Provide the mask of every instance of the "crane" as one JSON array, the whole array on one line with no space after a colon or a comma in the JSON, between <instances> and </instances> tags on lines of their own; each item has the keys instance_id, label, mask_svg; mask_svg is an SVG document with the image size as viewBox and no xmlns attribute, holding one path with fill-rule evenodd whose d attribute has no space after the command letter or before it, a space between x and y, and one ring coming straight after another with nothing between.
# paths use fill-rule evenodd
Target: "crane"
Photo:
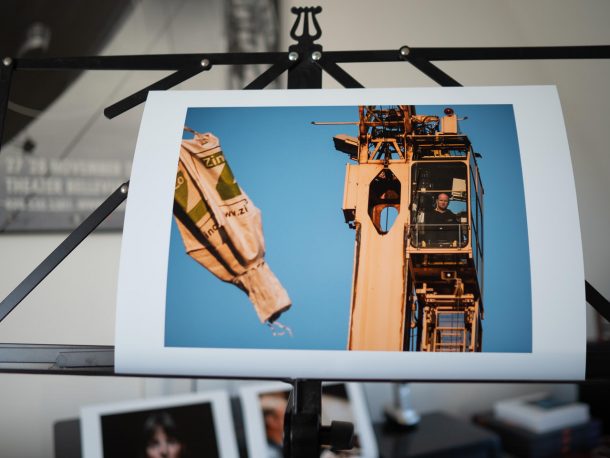
<instances>
[{"instance_id":1,"label":"crane","mask_svg":"<svg viewBox=\"0 0 610 458\"><path fill-rule=\"evenodd\" d=\"M341 134L333 137L335 149L348 155L342 210L346 224L356 232L348 341L348 350L414 351L437 352L449 351L478 352L482 350L483 290L483 188L475 153L467 136L458 131L458 117L452 108L445 108L442 116L417 114L414 105L358 106L358 123L342 122L313 124L358 124L358 137Z\"/></svg>"}]
</instances>

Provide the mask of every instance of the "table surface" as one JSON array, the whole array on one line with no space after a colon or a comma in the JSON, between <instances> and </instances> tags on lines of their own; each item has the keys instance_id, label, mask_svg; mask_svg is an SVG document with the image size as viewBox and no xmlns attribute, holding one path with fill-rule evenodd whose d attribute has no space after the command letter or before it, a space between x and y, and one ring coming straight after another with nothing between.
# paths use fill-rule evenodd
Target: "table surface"
<instances>
[{"instance_id":1,"label":"table surface","mask_svg":"<svg viewBox=\"0 0 610 458\"><path fill-rule=\"evenodd\" d=\"M441 412L435 412L422 415L420 423L414 428L407 431L381 424L376 424L375 428L380 456L384 458L421 457L467 457L495 457L502 456L500 437L493 432L462 419L456 418Z\"/></svg>"}]
</instances>

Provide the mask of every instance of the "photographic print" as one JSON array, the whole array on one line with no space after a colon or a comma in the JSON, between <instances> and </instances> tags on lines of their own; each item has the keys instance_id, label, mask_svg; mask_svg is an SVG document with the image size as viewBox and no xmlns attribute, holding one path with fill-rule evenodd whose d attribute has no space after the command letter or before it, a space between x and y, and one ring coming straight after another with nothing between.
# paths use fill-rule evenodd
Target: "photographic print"
<instances>
[{"instance_id":1,"label":"photographic print","mask_svg":"<svg viewBox=\"0 0 610 458\"><path fill-rule=\"evenodd\" d=\"M237 449L228 397L224 392L210 392L204 393L83 407L81 414L81 432L83 452L83 457L101 457L184 458L204 456L221 458L237 456Z\"/></svg>"},{"instance_id":2,"label":"photographic print","mask_svg":"<svg viewBox=\"0 0 610 458\"><path fill-rule=\"evenodd\" d=\"M284 414L286 410L290 391L290 385L279 383L269 383L260 385L247 385L240 388L240 398L244 414L247 447L250 458L282 458L282 449L284 429ZM323 450L320 457L327 458L351 456L366 457L374 457L378 455L375 437L365 400L362 386L356 383L327 383L322 385L322 401L321 424L327 426L333 421L344 421L354 424L354 449L347 451L332 451L328 449Z\"/></svg>"},{"instance_id":3,"label":"photographic print","mask_svg":"<svg viewBox=\"0 0 610 458\"><path fill-rule=\"evenodd\" d=\"M233 348L273 348L336 350L531 352L531 298L528 239L521 165L512 105L404 106L376 106L188 108L176 180L175 203L168 266L165 340L166 346ZM206 291L206 304L201 303L200 290Z\"/></svg>"},{"instance_id":4,"label":"photographic print","mask_svg":"<svg viewBox=\"0 0 610 458\"><path fill-rule=\"evenodd\" d=\"M570 160L558 102L553 88L482 88L465 90L281 91L241 94L202 93L198 103L186 95L157 94L166 113L151 108L144 116L138 149L156 151L164 134L164 159L147 155L131 183L139 186L132 233L149 238L153 224L160 226L157 239L167 251L149 267L160 287L155 289L155 344L184 359L203 353L234 356L231 350L248 350L257 355L272 351L306 357L304 351L323 359L339 351L349 362L374 360L374 352L385 358L417 359L419 367L437 367L436 362L478 354L467 362L484 372L481 356L488 360L509 359L528 366L538 353L556 353L556 343L546 339L570 327L574 340L564 343L575 356L584 348L584 328L571 326L568 315L583 325L583 288L579 276L556 271L562 261L574 271L583 266L577 218L560 228L553 224L553 210L539 193L543 182L553 186L554 195L566 211L576 211ZM163 195L154 200L150 172L163 162ZM574 241L558 265L556 249L560 239ZM563 288L578 301L570 303L556 289ZM561 170L565 187L556 190L557 170ZM172 98L176 106L169 124L167 109ZM135 257L136 241L123 249ZM529 111L543 105L547 117ZM125 314L136 317L133 300ZM119 318L121 323L122 296L119 290ZM568 282L557 282L557 273Z\"/></svg>"}]
</instances>

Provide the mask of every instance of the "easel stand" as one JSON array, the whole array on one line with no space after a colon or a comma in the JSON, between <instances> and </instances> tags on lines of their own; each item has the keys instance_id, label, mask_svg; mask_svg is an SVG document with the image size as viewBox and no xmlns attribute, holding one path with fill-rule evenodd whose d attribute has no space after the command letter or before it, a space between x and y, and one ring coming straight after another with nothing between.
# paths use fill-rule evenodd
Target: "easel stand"
<instances>
[{"instance_id":1,"label":"easel stand","mask_svg":"<svg viewBox=\"0 0 610 458\"><path fill-rule=\"evenodd\" d=\"M364 87L340 67L338 63L408 62L442 86L462 86L458 82L431 63L431 61L565 59L610 59L610 46L539 47L517 48L412 48L404 46L397 50L353 51L339 51L323 52L322 46L314 42L323 34L315 16L321 12L321 7L292 8L297 17L289 35L297 42L289 48L289 52L160 55L19 59L4 57L0 63L0 139L3 132L12 79L15 71L43 69L134 70L174 70L172 74L104 109L105 117L112 118L145 101L150 90L165 90L217 65L271 64L270 68L245 87L245 89L262 89L288 70L288 89L309 89L322 87L322 71L326 72L346 88L359 88ZM320 424L321 402L321 381L292 380L293 388L285 420L285 457L304 457L319 456L321 444L337 449L348 448L354 427L338 421L327 427ZM43 345L20 345L0 344L0 372L114 375L114 347ZM0 322L111 213L127 198L128 183L124 183L78 227L31 273L0 303ZM586 380L610 380L609 354L588 351L587 359ZM610 321L610 303L585 280L587 301L606 319Z\"/></svg>"}]
</instances>

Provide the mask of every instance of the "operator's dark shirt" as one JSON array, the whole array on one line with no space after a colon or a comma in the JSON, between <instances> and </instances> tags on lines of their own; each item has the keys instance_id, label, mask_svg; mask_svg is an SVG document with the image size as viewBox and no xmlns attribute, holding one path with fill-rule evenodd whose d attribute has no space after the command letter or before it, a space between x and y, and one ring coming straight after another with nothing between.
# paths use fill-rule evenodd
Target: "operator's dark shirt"
<instances>
[{"instance_id":1,"label":"operator's dark shirt","mask_svg":"<svg viewBox=\"0 0 610 458\"><path fill-rule=\"evenodd\" d=\"M456 216L452 211L447 209L445 212L441 212L434 210L426 213L424 219L425 229L424 231L426 240L429 247L440 246L440 245L449 244L458 239L458 221Z\"/></svg>"}]
</instances>

